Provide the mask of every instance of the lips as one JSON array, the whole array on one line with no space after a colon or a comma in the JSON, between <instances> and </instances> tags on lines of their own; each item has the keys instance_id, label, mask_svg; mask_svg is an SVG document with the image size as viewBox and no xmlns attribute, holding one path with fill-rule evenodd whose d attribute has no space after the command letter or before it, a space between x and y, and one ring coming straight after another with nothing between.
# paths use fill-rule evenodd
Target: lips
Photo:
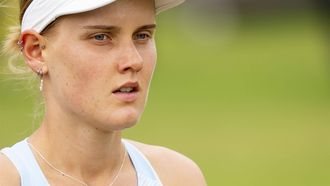
<instances>
[{"instance_id":1,"label":"lips","mask_svg":"<svg viewBox=\"0 0 330 186\"><path fill-rule=\"evenodd\" d=\"M138 96L138 91L139 93L140 88L139 84L136 82L128 82L122 85L117 88L112 92L115 97L121 101L126 102L132 102L136 100Z\"/></svg>"},{"instance_id":2,"label":"lips","mask_svg":"<svg viewBox=\"0 0 330 186\"><path fill-rule=\"evenodd\" d=\"M113 91L113 93L129 93L138 92L139 90L139 84L136 82L130 82L126 83L121 86Z\"/></svg>"}]
</instances>

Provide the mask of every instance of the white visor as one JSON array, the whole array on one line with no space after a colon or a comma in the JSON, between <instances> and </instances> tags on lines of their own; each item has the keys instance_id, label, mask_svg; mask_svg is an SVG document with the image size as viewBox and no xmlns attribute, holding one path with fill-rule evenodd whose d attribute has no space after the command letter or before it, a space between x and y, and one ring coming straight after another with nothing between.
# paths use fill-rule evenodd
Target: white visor
<instances>
[{"instance_id":1,"label":"white visor","mask_svg":"<svg viewBox=\"0 0 330 186\"><path fill-rule=\"evenodd\" d=\"M39 33L40 33L52 22L57 18L61 16L66 15L80 13L90 11L107 5L117 0L33 0L26 10L22 19L21 32L31 29ZM174 7L184 2L186 0L155 0L155 6L157 14L161 12Z\"/></svg>"}]
</instances>

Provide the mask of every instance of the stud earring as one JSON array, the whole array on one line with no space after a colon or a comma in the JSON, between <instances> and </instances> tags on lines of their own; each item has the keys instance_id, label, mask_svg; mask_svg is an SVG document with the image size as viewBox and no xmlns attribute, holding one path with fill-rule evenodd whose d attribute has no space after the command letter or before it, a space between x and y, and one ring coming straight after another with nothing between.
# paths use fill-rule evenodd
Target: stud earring
<instances>
[{"instance_id":1,"label":"stud earring","mask_svg":"<svg viewBox=\"0 0 330 186\"><path fill-rule=\"evenodd\" d=\"M22 52L24 48L23 46L23 42L24 41L20 40L17 42L17 46L18 45L21 52Z\"/></svg>"}]
</instances>

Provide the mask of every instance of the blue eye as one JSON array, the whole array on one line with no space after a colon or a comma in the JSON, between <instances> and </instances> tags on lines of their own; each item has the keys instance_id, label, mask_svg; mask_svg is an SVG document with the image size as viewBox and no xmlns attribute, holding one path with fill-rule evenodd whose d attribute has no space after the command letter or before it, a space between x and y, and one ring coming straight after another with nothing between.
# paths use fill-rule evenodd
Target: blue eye
<instances>
[{"instance_id":1,"label":"blue eye","mask_svg":"<svg viewBox=\"0 0 330 186\"><path fill-rule=\"evenodd\" d=\"M92 37L94 38L94 39L98 41L104 41L110 38L105 34L99 34Z\"/></svg>"},{"instance_id":2,"label":"blue eye","mask_svg":"<svg viewBox=\"0 0 330 186\"><path fill-rule=\"evenodd\" d=\"M139 33L141 34L136 34L135 37L136 40L144 40L150 38L150 36L148 34L144 33Z\"/></svg>"}]
</instances>

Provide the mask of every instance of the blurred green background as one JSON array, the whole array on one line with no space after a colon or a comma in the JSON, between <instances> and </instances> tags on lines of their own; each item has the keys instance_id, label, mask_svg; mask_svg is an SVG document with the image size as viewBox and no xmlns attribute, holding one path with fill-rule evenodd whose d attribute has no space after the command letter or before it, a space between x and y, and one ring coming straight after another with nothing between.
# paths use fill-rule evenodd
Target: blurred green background
<instances>
[{"instance_id":1,"label":"blurred green background","mask_svg":"<svg viewBox=\"0 0 330 186\"><path fill-rule=\"evenodd\" d=\"M190 0L183 6L162 14L158 18L158 27L157 34L159 58L150 93L149 101L142 119L138 125L124 133L125 137L148 143L162 145L176 150L192 158L202 169L209 185L220 186L330 186L330 85L329 28L324 1L264 1L256 0L242 1L208 0L202 1ZM1 74L0 79L0 147L8 146L29 135L33 130L38 122L33 119L37 94L23 81L11 80L15 75L5 75L7 62L3 55L0 59ZM0 39L4 38L8 24L14 24L16 9L10 8L0 8ZM11 7L16 7L15 1L8 1Z\"/></svg>"}]
</instances>

